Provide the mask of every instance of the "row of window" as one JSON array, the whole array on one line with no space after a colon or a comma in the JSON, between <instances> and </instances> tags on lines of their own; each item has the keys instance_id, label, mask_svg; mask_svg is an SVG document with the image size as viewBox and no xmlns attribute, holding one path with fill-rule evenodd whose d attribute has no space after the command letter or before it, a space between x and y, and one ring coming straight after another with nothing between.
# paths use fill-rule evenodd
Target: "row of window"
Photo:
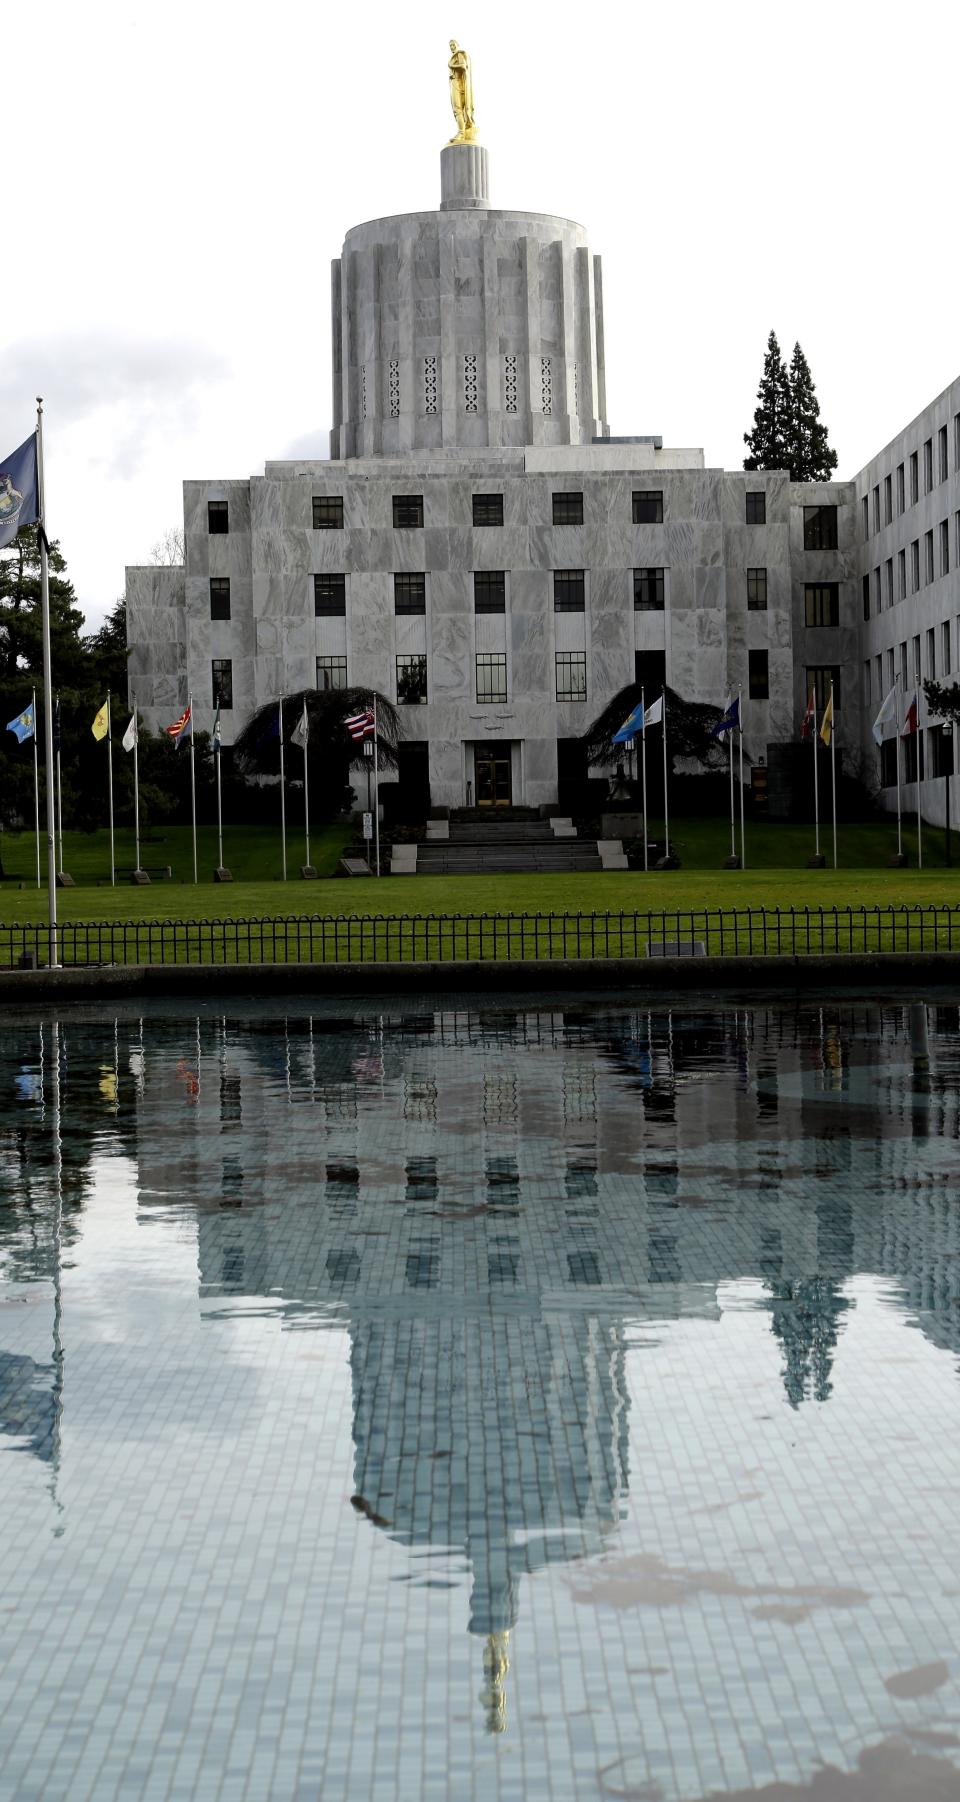
<instances>
[{"instance_id":1,"label":"row of window","mask_svg":"<svg viewBox=\"0 0 960 1802\"><path fill-rule=\"evenodd\" d=\"M867 539L881 530L881 492L882 496L882 525L889 526L894 519L894 485L896 492L896 512L900 517L907 509L907 473L909 469L909 504L914 505L920 500L920 451L913 451L906 462L901 462L894 473L884 476L882 488L879 483L873 486L872 495L865 494L861 499L863 539ZM922 447L923 475L923 493L930 494L935 487L934 473L936 468L938 484L949 477L948 429L945 425L939 428L935 461L933 437L927 438ZM954 471L960 470L960 412L953 420L954 454ZM872 502L872 534L871 529L871 498Z\"/></svg>"},{"instance_id":2,"label":"row of window","mask_svg":"<svg viewBox=\"0 0 960 1802\"><path fill-rule=\"evenodd\" d=\"M943 519L936 533L931 529L924 534L922 564L920 539L913 540L909 548L910 593L917 593L922 586L949 574L951 565L949 520ZM906 597L908 592L908 573L907 550L904 546L897 554L897 591L894 595L894 558L886 559L882 573L880 565L862 578L863 618L867 620ZM955 561L960 568L960 511L955 516Z\"/></svg>"},{"instance_id":3,"label":"row of window","mask_svg":"<svg viewBox=\"0 0 960 1802\"><path fill-rule=\"evenodd\" d=\"M804 549L837 549L837 506L804 506ZM552 494L552 524L578 526L584 524L584 496L582 491L564 490ZM344 530L344 504L342 495L312 497L313 529L318 530ZM662 524L664 518L663 491L643 490L632 493L632 520L634 524ZM394 528L415 529L424 527L424 496L410 494L392 496ZM504 496L500 493L472 495L473 525L477 527L502 527L504 523ZM745 496L745 523L753 525L766 525L766 492L747 490ZM229 511L227 501L209 501L208 506L208 530L211 536L229 532Z\"/></svg>"},{"instance_id":4,"label":"row of window","mask_svg":"<svg viewBox=\"0 0 960 1802\"><path fill-rule=\"evenodd\" d=\"M809 626L839 626L839 584L835 583L805 584L805 623ZM315 617L346 617L346 577L342 574L318 574L313 577ZM665 606L665 570L661 567L649 567L633 570L634 611L663 611ZM486 571L474 573L474 605L476 614L503 614L506 610L506 572ZM394 578L394 598L396 615L424 615L426 610L426 579L424 573L395 573ZM554 611L559 612L585 612L585 572L581 570L556 570L554 576ZM231 615L230 577L210 577L210 619L229 622ZM751 568L746 571L748 611L767 610L767 569ZM864 602L865 618L869 618L869 583L865 576Z\"/></svg>"},{"instance_id":5,"label":"row of window","mask_svg":"<svg viewBox=\"0 0 960 1802\"><path fill-rule=\"evenodd\" d=\"M941 680L953 674L952 648L960 658L960 616L957 616L954 638L949 619L914 635L911 641L900 641L898 649L893 646L864 661L864 702L867 707L879 702L889 692L898 676L904 694L924 680Z\"/></svg>"}]
</instances>

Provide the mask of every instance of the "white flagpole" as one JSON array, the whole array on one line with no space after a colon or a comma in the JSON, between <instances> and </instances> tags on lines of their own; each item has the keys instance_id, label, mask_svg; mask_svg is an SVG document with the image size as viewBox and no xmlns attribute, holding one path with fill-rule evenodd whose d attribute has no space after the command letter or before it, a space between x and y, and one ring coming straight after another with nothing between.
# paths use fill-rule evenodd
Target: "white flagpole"
<instances>
[{"instance_id":1,"label":"white flagpole","mask_svg":"<svg viewBox=\"0 0 960 1802\"><path fill-rule=\"evenodd\" d=\"M812 734L814 769L815 840L815 854L819 859L820 853L819 820L818 751L818 735L816 693L815 688L811 694L811 703L813 711Z\"/></svg>"},{"instance_id":2,"label":"white flagpole","mask_svg":"<svg viewBox=\"0 0 960 1802\"><path fill-rule=\"evenodd\" d=\"M138 873L141 867L140 858L139 788L138 773L138 723L135 697L133 704L134 722L133 759L134 785L135 823L135 868Z\"/></svg>"},{"instance_id":3,"label":"white flagpole","mask_svg":"<svg viewBox=\"0 0 960 1802\"><path fill-rule=\"evenodd\" d=\"M217 818L218 846L218 870L223 868L222 821L221 778L222 740L218 737L215 747Z\"/></svg>"},{"instance_id":4,"label":"white flagpole","mask_svg":"<svg viewBox=\"0 0 960 1802\"><path fill-rule=\"evenodd\" d=\"M745 811L743 773L743 730L742 707L742 687L738 692L739 769L740 793L740 831L741 853L741 868L746 868L745 855Z\"/></svg>"},{"instance_id":5,"label":"white flagpole","mask_svg":"<svg viewBox=\"0 0 960 1802\"><path fill-rule=\"evenodd\" d=\"M736 858L735 800L734 786L733 731L732 726L728 731L728 756L729 774L730 808L731 857Z\"/></svg>"},{"instance_id":6,"label":"white flagpole","mask_svg":"<svg viewBox=\"0 0 960 1802\"><path fill-rule=\"evenodd\" d=\"M837 827L836 804L836 777L835 760L836 726L834 703L834 683L831 677L830 699L831 703L831 731L830 742L831 764L832 818L833 867L837 869Z\"/></svg>"},{"instance_id":7,"label":"white flagpole","mask_svg":"<svg viewBox=\"0 0 960 1802\"><path fill-rule=\"evenodd\" d=\"M35 792L35 830L36 876L37 886L40 890L41 884L40 824L39 819L39 783L36 705L36 688L32 692L33 746L34 780ZM45 716L48 709L48 701L45 693Z\"/></svg>"},{"instance_id":8,"label":"white flagpole","mask_svg":"<svg viewBox=\"0 0 960 1802\"><path fill-rule=\"evenodd\" d=\"M919 682L915 688L917 707L917 725L915 734L916 742L916 771L918 868L922 868L922 833L921 802L922 740L920 724L920 694Z\"/></svg>"},{"instance_id":9,"label":"white flagpole","mask_svg":"<svg viewBox=\"0 0 960 1802\"><path fill-rule=\"evenodd\" d=\"M108 784L109 827L110 845L111 885L116 886L114 814L112 755L112 706L110 693L108 690L107 703Z\"/></svg>"},{"instance_id":10,"label":"white flagpole","mask_svg":"<svg viewBox=\"0 0 960 1802\"><path fill-rule=\"evenodd\" d=\"M644 870L648 872L649 866L647 806L647 779L645 734L646 728L644 690L641 686L641 705L642 711L641 734L642 789L644 856Z\"/></svg>"},{"instance_id":11,"label":"white flagpole","mask_svg":"<svg viewBox=\"0 0 960 1802\"><path fill-rule=\"evenodd\" d=\"M661 718L663 749L664 816L665 820L665 856L668 860L670 856L668 793L668 767L666 722L667 714L665 688L661 692Z\"/></svg>"},{"instance_id":12,"label":"white flagpole","mask_svg":"<svg viewBox=\"0 0 960 1802\"><path fill-rule=\"evenodd\" d=\"M37 460L39 531L41 562L42 667L45 696L52 695L52 674L48 558L46 528L43 450L43 401L37 396ZM57 930L55 832L53 777L53 723L51 709L47 706L44 718L45 742L46 809L49 945L49 967L59 967Z\"/></svg>"},{"instance_id":13,"label":"white flagpole","mask_svg":"<svg viewBox=\"0 0 960 1802\"><path fill-rule=\"evenodd\" d=\"M374 724L374 824L375 850L375 866L377 878L381 875L380 862L379 806L378 795L378 775L379 753L376 695L372 694L371 702Z\"/></svg>"},{"instance_id":14,"label":"white flagpole","mask_svg":"<svg viewBox=\"0 0 960 1802\"><path fill-rule=\"evenodd\" d=\"M197 834L196 811L195 770L195 752L194 748L195 732L195 724L193 712L193 695L189 692L188 699L190 738L191 807L193 874L194 885L198 882Z\"/></svg>"},{"instance_id":15,"label":"white flagpole","mask_svg":"<svg viewBox=\"0 0 960 1802\"><path fill-rule=\"evenodd\" d=\"M283 727L282 694L278 702L278 714L280 745L280 774L281 808L282 860L282 872L283 880L287 881L287 864L285 822L285 773Z\"/></svg>"},{"instance_id":16,"label":"white flagpole","mask_svg":"<svg viewBox=\"0 0 960 1802\"><path fill-rule=\"evenodd\" d=\"M304 774L305 837L305 865L308 870L310 866L310 833L309 810L308 761L309 721L305 701L302 718L306 725L303 744Z\"/></svg>"},{"instance_id":17,"label":"white flagpole","mask_svg":"<svg viewBox=\"0 0 960 1802\"><path fill-rule=\"evenodd\" d=\"M61 758L62 715L60 713L60 703L58 695L56 704L58 728L55 758L56 814L57 864L58 873L62 876L63 872L62 789Z\"/></svg>"},{"instance_id":18,"label":"white flagpole","mask_svg":"<svg viewBox=\"0 0 960 1802\"><path fill-rule=\"evenodd\" d=\"M901 779L900 726L899 691L899 675L894 682L895 703L896 749L897 824L898 856L902 856L902 824Z\"/></svg>"}]
</instances>

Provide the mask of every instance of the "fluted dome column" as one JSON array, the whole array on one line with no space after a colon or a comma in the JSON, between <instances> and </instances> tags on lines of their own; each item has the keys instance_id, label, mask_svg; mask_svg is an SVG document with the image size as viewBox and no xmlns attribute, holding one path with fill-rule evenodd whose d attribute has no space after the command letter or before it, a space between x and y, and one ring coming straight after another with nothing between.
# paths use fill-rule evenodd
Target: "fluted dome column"
<instances>
[{"instance_id":1,"label":"fluted dome column","mask_svg":"<svg viewBox=\"0 0 960 1802\"><path fill-rule=\"evenodd\" d=\"M441 210L464 209L480 209L489 207L488 188L488 162L486 149L476 143L448 144L441 152Z\"/></svg>"}]
</instances>

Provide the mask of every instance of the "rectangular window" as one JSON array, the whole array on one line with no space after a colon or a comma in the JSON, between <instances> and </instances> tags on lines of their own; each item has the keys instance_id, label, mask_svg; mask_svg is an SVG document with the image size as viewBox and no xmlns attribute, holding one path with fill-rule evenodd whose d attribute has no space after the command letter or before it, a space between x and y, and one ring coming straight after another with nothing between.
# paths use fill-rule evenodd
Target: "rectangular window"
<instances>
[{"instance_id":1,"label":"rectangular window","mask_svg":"<svg viewBox=\"0 0 960 1802\"><path fill-rule=\"evenodd\" d=\"M211 667L212 671L212 703L215 708L219 706L223 711L232 710L233 704L232 673L232 659L213 659Z\"/></svg>"},{"instance_id":2,"label":"rectangular window","mask_svg":"<svg viewBox=\"0 0 960 1802\"><path fill-rule=\"evenodd\" d=\"M960 570L960 510L955 515L955 531L954 535L955 563Z\"/></svg>"},{"instance_id":3,"label":"rectangular window","mask_svg":"<svg viewBox=\"0 0 960 1802\"><path fill-rule=\"evenodd\" d=\"M424 523L423 500L422 495L394 495L392 503L393 507L393 524L395 528L422 528Z\"/></svg>"},{"instance_id":4,"label":"rectangular window","mask_svg":"<svg viewBox=\"0 0 960 1802\"><path fill-rule=\"evenodd\" d=\"M907 593L906 570L906 553L905 549L901 548L898 553L898 596L901 600L905 598Z\"/></svg>"},{"instance_id":5,"label":"rectangular window","mask_svg":"<svg viewBox=\"0 0 960 1802\"><path fill-rule=\"evenodd\" d=\"M949 472L948 465L948 436L946 424L939 429L938 437L939 453L939 481L943 483L948 477Z\"/></svg>"},{"instance_id":6,"label":"rectangular window","mask_svg":"<svg viewBox=\"0 0 960 1802\"><path fill-rule=\"evenodd\" d=\"M474 494L472 498L473 522L474 527L502 527L504 523L504 498L502 494Z\"/></svg>"},{"instance_id":7,"label":"rectangular window","mask_svg":"<svg viewBox=\"0 0 960 1802\"><path fill-rule=\"evenodd\" d=\"M312 496L312 517L314 530L336 529L341 531L344 527L344 505L342 496Z\"/></svg>"},{"instance_id":8,"label":"rectangular window","mask_svg":"<svg viewBox=\"0 0 960 1802\"><path fill-rule=\"evenodd\" d=\"M824 550L837 548L837 507L833 505L804 507L804 550Z\"/></svg>"},{"instance_id":9,"label":"rectangular window","mask_svg":"<svg viewBox=\"0 0 960 1802\"><path fill-rule=\"evenodd\" d=\"M223 535L229 532L228 510L228 503L222 500L208 502L208 535Z\"/></svg>"},{"instance_id":10,"label":"rectangular window","mask_svg":"<svg viewBox=\"0 0 960 1802\"><path fill-rule=\"evenodd\" d=\"M926 675L931 680L936 680L936 657L935 628L930 627L926 633L926 660L927 664Z\"/></svg>"},{"instance_id":11,"label":"rectangular window","mask_svg":"<svg viewBox=\"0 0 960 1802\"><path fill-rule=\"evenodd\" d=\"M209 580L210 598L210 619L217 621L229 621L231 616L230 578L225 577L214 577Z\"/></svg>"},{"instance_id":12,"label":"rectangular window","mask_svg":"<svg viewBox=\"0 0 960 1802\"><path fill-rule=\"evenodd\" d=\"M901 641L899 648L900 672L901 685L905 691L908 682L907 641Z\"/></svg>"},{"instance_id":13,"label":"rectangular window","mask_svg":"<svg viewBox=\"0 0 960 1802\"><path fill-rule=\"evenodd\" d=\"M862 575L862 603L863 617L864 621L869 621L871 616L870 587L870 579L868 574Z\"/></svg>"},{"instance_id":14,"label":"rectangular window","mask_svg":"<svg viewBox=\"0 0 960 1802\"><path fill-rule=\"evenodd\" d=\"M954 757L953 732L951 724L928 729L927 735L932 764L931 775L942 777L954 774Z\"/></svg>"},{"instance_id":15,"label":"rectangular window","mask_svg":"<svg viewBox=\"0 0 960 1802\"><path fill-rule=\"evenodd\" d=\"M879 485L875 485L873 489L873 510L874 532L878 534L881 528L880 503L880 490Z\"/></svg>"},{"instance_id":16,"label":"rectangular window","mask_svg":"<svg viewBox=\"0 0 960 1802\"><path fill-rule=\"evenodd\" d=\"M748 694L750 699L765 700L769 698L769 655L766 649L750 649L748 653Z\"/></svg>"},{"instance_id":17,"label":"rectangular window","mask_svg":"<svg viewBox=\"0 0 960 1802\"><path fill-rule=\"evenodd\" d=\"M895 654L893 648L889 647L886 652L887 676L887 690L892 687L895 680Z\"/></svg>"},{"instance_id":18,"label":"rectangular window","mask_svg":"<svg viewBox=\"0 0 960 1802\"><path fill-rule=\"evenodd\" d=\"M921 677L921 646L920 635L916 634L912 641L914 680L915 683L919 684Z\"/></svg>"},{"instance_id":19,"label":"rectangular window","mask_svg":"<svg viewBox=\"0 0 960 1802\"><path fill-rule=\"evenodd\" d=\"M949 532L949 522L945 519L940 524L939 532L940 544L940 576L949 575L950 561Z\"/></svg>"},{"instance_id":20,"label":"rectangular window","mask_svg":"<svg viewBox=\"0 0 960 1802\"><path fill-rule=\"evenodd\" d=\"M316 685L318 690L325 691L344 689L347 685L347 661L344 655L323 655L316 658Z\"/></svg>"},{"instance_id":21,"label":"rectangular window","mask_svg":"<svg viewBox=\"0 0 960 1802\"><path fill-rule=\"evenodd\" d=\"M897 496L897 510L899 515L903 514L905 510L905 473L904 464L901 462L897 467L896 474Z\"/></svg>"},{"instance_id":22,"label":"rectangular window","mask_svg":"<svg viewBox=\"0 0 960 1802\"><path fill-rule=\"evenodd\" d=\"M944 677L951 673L951 629L949 621L944 621L941 628L941 659L942 673Z\"/></svg>"},{"instance_id":23,"label":"rectangular window","mask_svg":"<svg viewBox=\"0 0 960 1802\"><path fill-rule=\"evenodd\" d=\"M397 698L399 704L425 704L427 700L427 663L425 655L398 655L397 660Z\"/></svg>"},{"instance_id":24,"label":"rectangular window","mask_svg":"<svg viewBox=\"0 0 960 1802\"><path fill-rule=\"evenodd\" d=\"M474 573L474 597L476 614L505 614L505 572L482 571Z\"/></svg>"},{"instance_id":25,"label":"rectangular window","mask_svg":"<svg viewBox=\"0 0 960 1802\"><path fill-rule=\"evenodd\" d=\"M554 525L583 525L583 496L582 492L564 491L552 493L552 517Z\"/></svg>"},{"instance_id":26,"label":"rectangular window","mask_svg":"<svg viewBox=\"0 0 960 1802\"><path fill-rule=\"evenodd\" d=\"M886 789L892 787L897 783L898 777L897 765L898 761L898 741L894 738L884 740L880 747L880 785Z\"/></svg>"},{"instance_id":27,"label":"rectangular window","mask_svg":"<svg viewBox=\"0 0 960 1802\"><path fill-rule=\"evenodd\" d=\"M919 539L911 542L911 593L918 593L920 586L920 548Z\"/></svg>"},{"instance_id":28,"label":"rectangular window","mask_svg":"<svg viewBox=\"0 0 960 1802\"><path fill-rule=\"evenodd\" d=\"M554 611L559 612L583 612L585 605L585 582L583 570L555 570L554 575Z\"/></svg>"},{"instance_id":29,"label":"rectangular window","mask_svg":"<svg viewBox=\"0 0 960 1802\"><path fill-rule=\"evenodd\" d=\"M806 694L815 693L818 719L821 715L830 697L832 682L835 712L840 710L840 666L806 666Z\"/></svg>"},{"instance_id":30,"label":"rectangular window","mask_svg":"<svg viewBox=\"0 0 960 1802\"><path fill-rule=\"evenodd\" d=\"M805 622L808 627L839 627L839 585L835 583L827 584L807 584L804 589L805 601ZM879 588L879 571L877 571L877 585Z\"/></svg>"},{"instance_id":31,"label":"rectangular window","mask_svg":"<svg viewBox=\"0 0 960 1802\"><path fill-rule=\"evenodd\" d=\"M925 555L924 560L925 575L924 579L926 584L932 583L935 578L934 551L934 535L932 529L925 533L924 538Z\"/></svg>"},{"instance_id":32,"label":"rectangular window","mask_svg":"<svg viewBox=\"0 0 960 1802\"><path fill-rule=\"evenodd\" d=\"M862 533L865 543L869 538L870 534L869 521L869 497L865 494L862 498L861 504L862 512Z\"/></svg>"},{"instance_id":33,"label":"rectangular window","mask_svg":"<svg viewBox=\"0 0 960 1802\"><path fill-rule=\"evenodd\" d=\"M882 609L881 580L881 572L879 566L873 571L873 582L876 614L879 615Z\"/></svg>"},{"instance_id":34,"label":"rectangular window","mask_svg":"<svg viewBox=\"0 0 960 1802\"><path fill-rule=\"evenodd\" d=\"M884 524L888 525L892 523L893 512L892 491L892 476L889 474L884 477Z\"/></svg>"},{"instance_id":35,"label":"rectangular window","mask_svg":"<svg viewBox=\"0 0 960 1802\"><path fill-rule=\"evenodd\" d=\"M313 579L314 583L314 604L316 617L346 617L345 576L342 574L316 574Z\"/></svg>"},{"instance_id":36,"label":"rectangular window","mask_svg":"<svg viewBox=\"0 0 960 1802\"><path fill-rule=\"evenodd\" d=\"M915 504L919 499L919 459L918 452L914 451L910 455L909 463L910 467L910 494L911 504Z\"/></svg>"},{"instance_id":37,"label":"rectangular window","mask_svg":"<svg viewBox=\"0 0 960 1802\"><path fill-rule=\"evenodd\" d=\"M863 703L867 708L871 703L871 662L869 658L865 660L863 667Z\"/></svg>"},{"instance_id":38,"label":"rectangular window","mask_svg":"<svg viewBox=\"0 0 960 1802\"><path fill-rule=\"evenodd\" d=\"M745 498L745 523L755 525L762 525L766 523L766 491L746 491Z\"/></svg>"},{"instance_id":39,"label":"rectangular window","mask_svg":"<svg viewBox=\"0 0 960 1802\"><path fill-rule=\"evenodd\" d=\"M874 664L875 682L878 698L882 698L883 691L882 684L882 656L878 652L874 659ZM892 670L892 659L891 661L891 672Z\"/></svg>"},{"instance_id":40,"label":"rectangular window","mask_svg":"<svg viewBox=\"0 0 960 1802\"><path fill-rule=\"evenodd\" d=\"M746 572L747 588L747 602L748 610L755 611L766 611L768 604L767 581L767 568L748 568Z\"/></svg>"},{"instance_id":41,"label":"rectangular window","mask_svg":"<svg viewBox=\"0 0 960 1802\"><path fill-rule=\"evenodd\" d=\"M479 652L476 657L476 690L478 703L484 704L506 703L507 697L506 654L501 652Z\"/></svg>"},{"instance_id":42,"label":"rectangular window","mask_svg":"<svg viewBox=\"0 0 960 1802\"><path fill-rule=\"evenodd\" d=\"M663 523L663 491L634 491L632 497L632 518L634 524Z\"/></svg>"},{"instance_id":43,"label":"rectangular window","mask_svg":"<svg viewBox=\"0 0 960 1802\"><path fill-rule=\"evenodd\" d=\"M394 578L395 612L398 615L425 615L425 575L421 573L395 573Z\"/></svg>"},{"instance_id":44,"label":"rectangular window","mask_svg":"<svg viewBox=\"0 0 960 1802\"><path fill-rule=\"evenodd\" d=\"M660 568L643 568L634 570L634 611L664 611L664 570Z\"/></svg>"},{"instance_id":45,"label":"rectangular window","mask_svg":"<svg viewBox=\"0 0 960 1802\"><path fill-rule=\"evenodd\" d=\"M933 486L933 449L932 438L924 441L923 452L924 486L924 494L931 493Z\"/></svg>"},{"instance_id":46,"label":"rectangular window","mask_svg":"<svg viewBox=\"0 0 960 1802\"><path fill-rule=\"evenodd\" d=\"M586 702L586 653L556 652L556 689L558 701L579 702Z\"/></svg>"},{"instance_id":47,"label":"rectangular window","mask_svg":"<svg viewBox=\"0 0 960 1802\"><path fill-rule=\"evenodd\" d=\"M885 565L885 602L888 609L894 605L894 589L893 562L892 558L887 558Z\"/></svg>"},{"instance_id":48,"label":"rectangular window","mask_svg":"<svg viewBox=\"0 0 960 1802\"><path fill-rule=\"evenodd\" d=\"M960 472L960 412L954 418L954 470Z\"/></svg>"}]
</instances>

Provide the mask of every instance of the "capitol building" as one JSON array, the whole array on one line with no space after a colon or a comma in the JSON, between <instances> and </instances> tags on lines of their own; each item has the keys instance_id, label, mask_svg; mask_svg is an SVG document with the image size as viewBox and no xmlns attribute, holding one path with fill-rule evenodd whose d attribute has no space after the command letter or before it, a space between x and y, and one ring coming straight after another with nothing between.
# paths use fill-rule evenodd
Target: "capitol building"
<instances>
[{"instance_id":1,"label":"capitol building","mask_svg":"<svg viewBox=\"0 0 960 1802\"><path fill-rule=\"evenodd\" d=\"M403 724L398 770L400 812L421 819L428 806L557 806L585 774L582 734L611 699L635 679L653 696L665 682L688 700L718 704L742 688L747 744L757 762L796 740L809 690L823 703L834 683L838 743L847 757L878 767L870 726L893 680L952 679L960 658L960 377L850 481L796 485L782 472L710 469L700 448L665 446L659 436L622 436L607 418L602 269L583 226L562 218L496 207L473 114L467 58L456 52L451 65L458 136L440 152L440 206L353 226L332 266L332 423L330 459L266 462L263 477L184 481L184 566L128 568L126 581L130 692L150 729L163 729L193 695L197 727L210 729L219 702L226 747L258 707L296 689L370 686L397 702ZM921 713L924 731L906 744L904 808L915 808L918 748L925 818L943 819L943 775L952 769L953 737ZM888 755L879 771L888 805L895 806L895 771Z\"/></svg>"}]
</instances>

